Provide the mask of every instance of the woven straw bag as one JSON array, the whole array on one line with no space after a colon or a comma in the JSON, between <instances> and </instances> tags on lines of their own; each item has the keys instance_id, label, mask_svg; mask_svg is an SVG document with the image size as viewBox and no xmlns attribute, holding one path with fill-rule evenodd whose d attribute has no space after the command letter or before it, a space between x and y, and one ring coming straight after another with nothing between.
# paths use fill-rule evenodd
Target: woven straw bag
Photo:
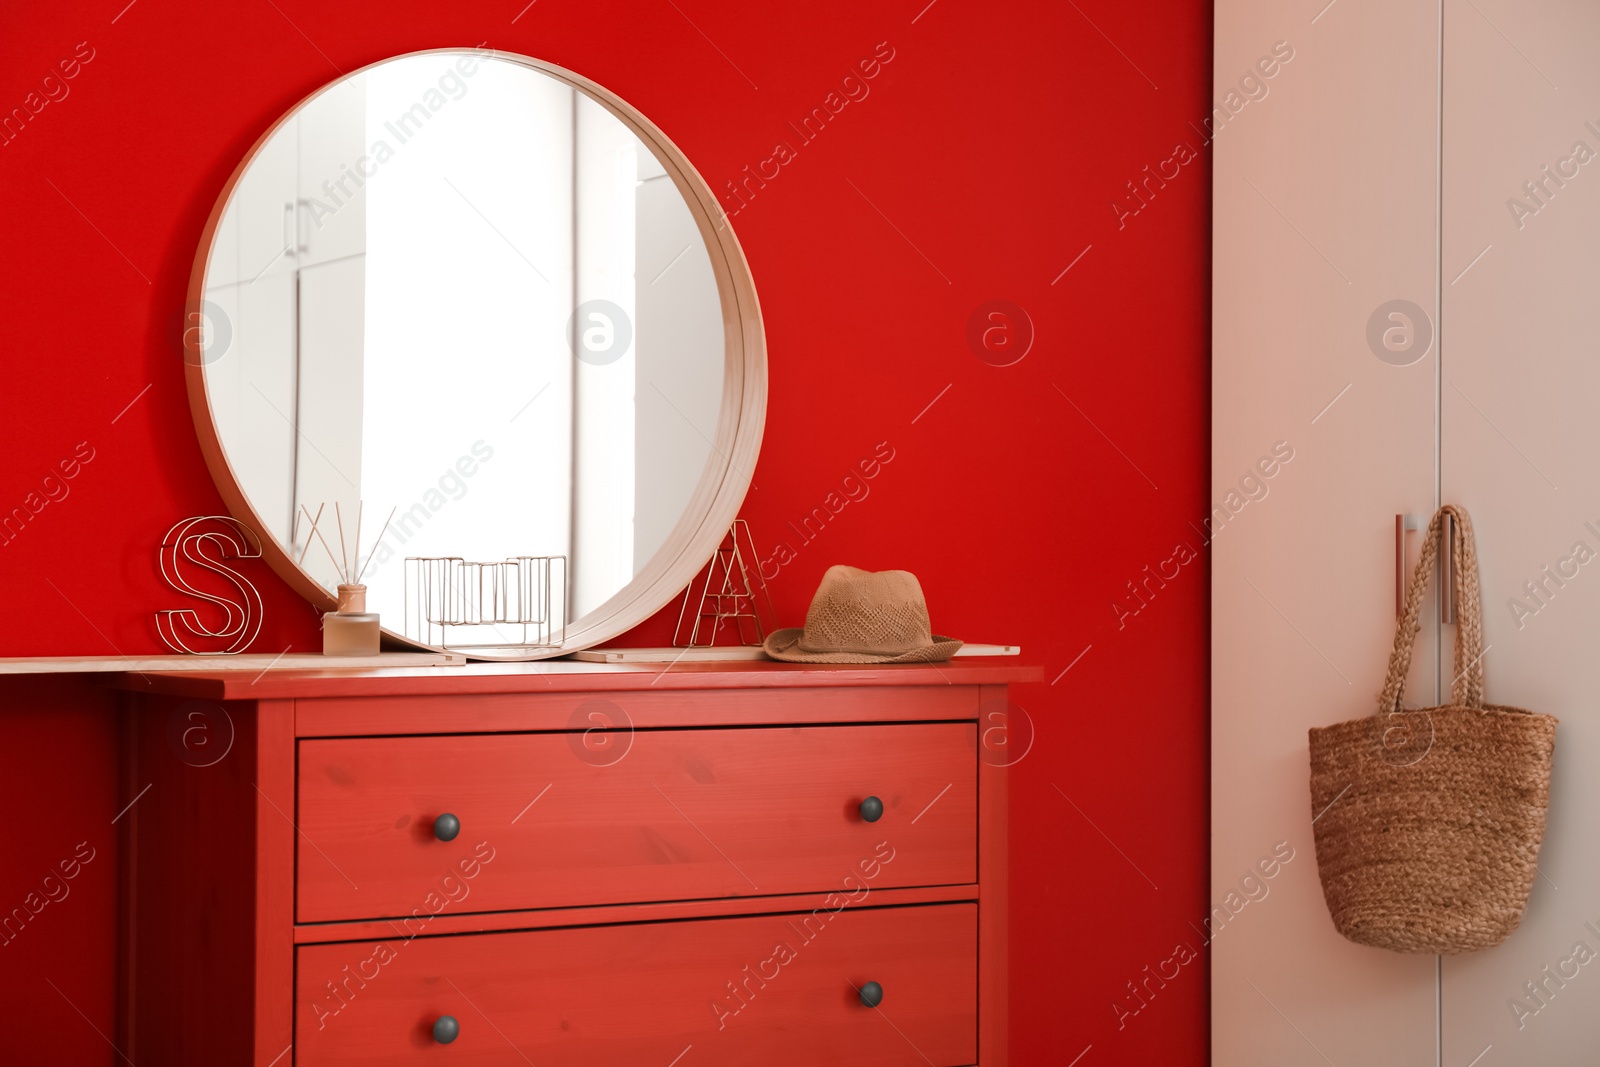
<instances>
[{"instance_id":1,"label":"woven straw bag","mask_svg":"<svg viewBox=\"0 0 1600 1067\"><path fill-rule=\"evenodd\" d=\"M1453 954L1494 946L1507 938L1520 922L1529 897L1546 820L1556 718L1484 702L1483 635L1477 559L1470 520L1464 509L1446 505L1434 516L1408 589L1376 715L1310 731L1311 799L1318 869L1328 909L1338 932L1356 943L1408 953ZM1407 712L1402 707L1403 689L1420 623L1421 604L1437 560L1445 514L1456 521L1453 555L1458 617L1451 704Z\"/></svg>"}]
</instances>

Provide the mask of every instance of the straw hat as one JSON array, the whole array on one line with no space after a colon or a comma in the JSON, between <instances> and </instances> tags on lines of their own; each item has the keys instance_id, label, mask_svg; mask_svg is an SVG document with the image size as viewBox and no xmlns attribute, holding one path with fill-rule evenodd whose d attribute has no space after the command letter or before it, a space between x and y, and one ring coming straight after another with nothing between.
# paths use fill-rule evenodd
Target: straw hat
<instances>
[{"instance_id":1,"label":"straw hat","mask_svg":"<svg viewBox=\"0 0 1600 1067\"><path fill-rule=\"evenodd\" d=\"M836 564L827 570L809 607L804 628L785 628L770 635L763 644L767 654L776 659L795 662L850 664L936 662L949 659L962 644L959 640L932 634L926 605L918 578L906 571L871 572Z\"/></svg>"}]
</instances>

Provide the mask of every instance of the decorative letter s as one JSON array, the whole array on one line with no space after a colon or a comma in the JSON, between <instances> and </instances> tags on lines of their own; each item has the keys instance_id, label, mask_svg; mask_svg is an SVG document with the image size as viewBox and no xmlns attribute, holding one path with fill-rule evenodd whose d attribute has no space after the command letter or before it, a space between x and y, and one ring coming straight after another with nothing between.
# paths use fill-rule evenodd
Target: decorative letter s
<instances>
[{"instance_id":1,"label":"decorative letter s","mask_svg":"<svg viewBox=\"0 0 1600 1067\"><path fill-rule=\"evenodd\" d=\"M231 559L254 559L262 556L261 542L254 532L236 519L226 516L201 516L180 521L169 530L158 553L163 578L176 591L194 596L223 610L223 623L215 629L206 626L193 608L156 611L156 627L163 642L175 652L193 654L237 654L255 640L261 625L262 597L250 581L223 561ZM201 591L183 571L195 567L225 577L238 593L237 600ZM195 637L228 642L224 648L191 649L187 640ZM215 555L208 555L202 550L208 545L215 547Z\"/></svg>"}]
</instances>

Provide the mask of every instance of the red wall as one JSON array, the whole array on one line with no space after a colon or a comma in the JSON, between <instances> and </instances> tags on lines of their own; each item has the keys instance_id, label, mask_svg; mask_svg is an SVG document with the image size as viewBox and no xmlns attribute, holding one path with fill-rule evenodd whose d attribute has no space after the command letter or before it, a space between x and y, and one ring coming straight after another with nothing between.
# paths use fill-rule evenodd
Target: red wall
<instances>
[{"instance_id":1,"label":"red wall","mask_svg":"<svg viewBox=\"0 0 1600 1067\"><path fill-rule=\"evenodd\" d=\"M760 161L882 41L895 57L733 220L758 282L770 339L771 404L765 447L745 511L764 554L783 537L797 552L772 583L780 616L796 623L827 564L909 568L921 575L938 630L973 640L1020 643L1055 682L1018 691L1036 738L1014 770L1013 1035L1018 1064L1095 1064L1203 1063L1206 1045L1206 955L1194 927L1206 913L1206 549L1192 524L1206 515L1209 150L1193 125L1209 113L1210 5L1047 0L754 4L731 0L537 1L512 22L523 1L204 4L189 0L100 0L12 7L0 16L0 114L22 105L83 41L94 55L0 151L5 443L0 514L22 503L81 441L94 457L0 552L0 651L9 656L159 652L150 613L177 604L157 581L153 549L174 519L220 510L190 427L177 336L196 240L217 192L239 158L276 117L335 74L408 50L481 43L554 61L600 81L653 117L718 189ZM83 840L98 856L0 955L0 1001L13 1021L7 1055L63 1064L111 1064L115 911L113 817L131 797L117 779L113 704L86 682L0 682L0 803L5 823L0 910L13 908ZM968 347L969 317L992 299L1025 308L1037 338L1020 363L993 367ZM809 544L787 531L883 441L895 457ZM257 649L316 648L313 612L265 572L267 622ZM1112 1007L1183 942L1200 953L1132 1016ZM1134 201L1125 184L1170 159L1181 141L1199 156ZM671 627L660 617L631 639L664 644Z\"/></svg>"}]
</instances>

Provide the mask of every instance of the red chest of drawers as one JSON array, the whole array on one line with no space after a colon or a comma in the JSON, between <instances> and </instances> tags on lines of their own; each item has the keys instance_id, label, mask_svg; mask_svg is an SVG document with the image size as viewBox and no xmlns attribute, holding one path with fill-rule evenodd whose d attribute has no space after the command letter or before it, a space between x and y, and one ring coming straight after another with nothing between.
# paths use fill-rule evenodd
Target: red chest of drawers
<instances>
[{"instance_id":1,"label":"red chest of drawers","mask_svg":"<svg viewBox=\"0 0 1600 1067\"><path fill-rule=\"evenodd\" d=\"M125 772L135 803L121 821L125 856L120 1045L136 1063L228 1065L535 1064L541 1067L787 1065L1005 1065L1005 932L1007 683L1036 679L1034 669L976 659L936 666L826 668L757 663L642 669L554 663L357 672L208 672L131 676Z\"/></svg>"}]
</instances>

